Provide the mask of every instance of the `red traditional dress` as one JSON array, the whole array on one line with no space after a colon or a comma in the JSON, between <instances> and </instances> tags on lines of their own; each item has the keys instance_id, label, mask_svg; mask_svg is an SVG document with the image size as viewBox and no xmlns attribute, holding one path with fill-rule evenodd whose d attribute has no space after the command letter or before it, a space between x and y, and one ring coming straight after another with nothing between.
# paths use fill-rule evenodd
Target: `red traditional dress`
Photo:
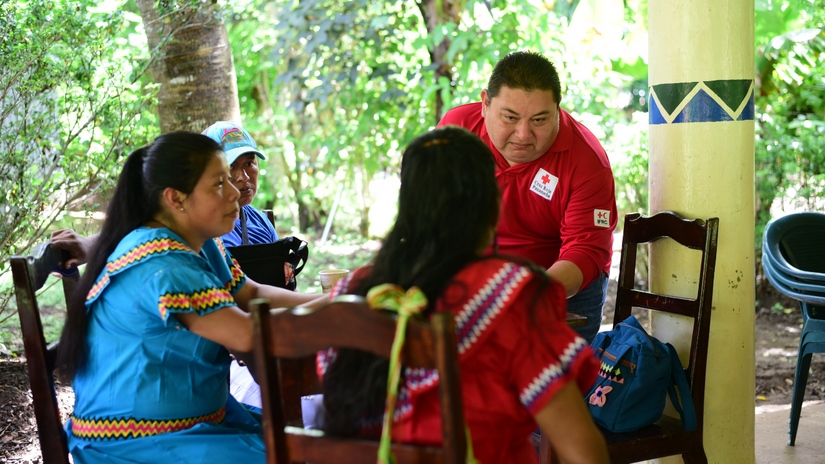
<instances>
[{"instance_id":1,"label":"red traditional dress","mask_svg":"<svg viewBox=\"0 0 825 464\"><path fill-rule=\"evenodd\" d=\"M588 344L567 326L565 299L562 287L554 282L545 288L531 310L533 291L524 291L535 276L525 267L509 261L495 258L471 263L456 275L436 303L436 312L449 311L455 315L465 417L470 430L475 457L483 464L534 463L538 460L528 436L538 427L533 418L567 382L575 381L582 392L586 392L595 381L598 365ZM394 415L393 441L417 444L440 445L442 438L438 389L438 374L435 370L405 368ZM356 287L358 281L370 272L370 267L357 269L348 279L339 281L331 294L332 298ZM318 376L322 377L335 357L333 349L319 354L317 361ZM380 417L376 426L380 432Z\"/></svg>"}]
</instances>

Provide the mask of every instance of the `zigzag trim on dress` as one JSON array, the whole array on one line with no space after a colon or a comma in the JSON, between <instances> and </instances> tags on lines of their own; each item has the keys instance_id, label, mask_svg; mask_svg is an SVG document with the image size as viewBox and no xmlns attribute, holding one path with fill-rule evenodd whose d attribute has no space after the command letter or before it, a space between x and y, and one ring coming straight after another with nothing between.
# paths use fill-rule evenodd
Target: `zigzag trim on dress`
<instances>
[{"instance_id":1,"label":"zigzag trim on dress","mask_svg":"<svg viewBox=\"0 0 825 464\"><path fill-rule=\"evenodd\" d=\"M543 369L519 395L519 400L528 410L532 407L533 403L547 391L552 384L568 373L570 367L578 356L588 345L584 338L577 336L565 349L557 362L552 363Z\"/></svg>"},{"instance_id":2,"label":"zigzag trim on dress","mask_svg":"<svg viewBox=\"0 0 825 464\"><path fill-rule=\"evenodd\" d=\"M199 314L202 314L215 307L220 307L235 303L233 297L226 289L212 288L208 288L191 294L180 293L174 294L168 293L159 297L159 311L161 316L165 321L168 312L187 312L191 310Z\"/></svg>"},{"instance_id":3,"label":"zigzag trim on dress","mask_svg":"<svg viewBox=\"0 0 825 464\"><path fill-rule=\"evenodd\" d=\"M157 435L170 432L174 432L191 428L200 423L210 422L223 423L225 416L225 406L213 413L193 418L162 420L153 420L129 418L104 418L100 419L92 418L84 419L72 415L72 434L78 438L101 440L112 440L136 438Z\"/></svg>"},{"instance_id":4,"label":"zigzag trim on dress","mask_svg":"<svg viewBox=\"0 0 825 464\"><path fill-rule=\"evenodd\" d=\"M129 268L150 256L160 253L172 251L185 251L194 252L189 246L182 242L168 238L152 239L136 246L116 259L107 263L104 273L99 277L97 282L92 287L87 295L86 301L92 300L102 292L110 282L110 276Z\"/></svg>"},{"instance_id":5,"label":"zigzag trim on dress","mask_svg":"<svg viewBox=\"0 0 825 464\"><path fill-rule=\"evenodd\" d=\"M225 287L230 293L234 295L244 282L245 283L246 278L245 275L241 269L239 263L232 257L232 263L231 272L232 280L225 283Z\"/></svg>"},{"instance_id":6,"label":"zigzag trim on dress","mask_svg":"<svg viewBox=\"0 0 825 464\"><path fill-rule=\"evenodd\" d=\"M501 313L504 308L512 297L514 289L526 278L530 275L530 269L511 263L506 263L498 270L476 294L473 298L469 300L455 317L456 331L458 338L458 352L460 356L468 351L478 340L483 333Z\"/></svg>"}]
</instances>

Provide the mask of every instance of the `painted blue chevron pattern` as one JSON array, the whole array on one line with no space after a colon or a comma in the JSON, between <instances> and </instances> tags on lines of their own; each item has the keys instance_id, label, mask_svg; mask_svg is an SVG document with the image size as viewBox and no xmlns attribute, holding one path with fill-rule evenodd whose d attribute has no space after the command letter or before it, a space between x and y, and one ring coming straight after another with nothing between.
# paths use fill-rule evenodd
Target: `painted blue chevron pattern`
<instances>
[{"instance_id":1,"label":"painted blue chevron pattern","mask_svg":"<svg viewBox=\"0 0 825 464\"><path fill-rule=\"evenodd\" d=\"M507 263L495 274L489 278L487 282L475 296L467 302L455 318L458 341L458 352L460 356L468 351L478 340L480 336L500 313L512 296L515 288L526 278L531 274L527 268L511 263Z\"/></svg>"},{"instance_id":2,"label":"painted blue chevron pattern","mask_svg":"<svg viewBox=\"0 0 825 464\"><path fill-rule=\"evenodd\" d=\"M588 344L582 337L577 337L565 349L560 357L558 362L551 364L543 369L539 374L527 387L522 390L519 396L520 401L529 411L534 403L549 387L549 386L567 373L571 365L576 358Z\"/></svg>"}]
</instances>

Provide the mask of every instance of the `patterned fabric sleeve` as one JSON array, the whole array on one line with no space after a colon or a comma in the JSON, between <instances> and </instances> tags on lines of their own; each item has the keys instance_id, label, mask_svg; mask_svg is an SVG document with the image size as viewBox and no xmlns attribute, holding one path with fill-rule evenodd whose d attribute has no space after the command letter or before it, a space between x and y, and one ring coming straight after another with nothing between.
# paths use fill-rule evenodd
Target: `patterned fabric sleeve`
<instances>
[{"instance_id":1,"label":"patterned fabric sleeve","mask_svg":"<svg viewBox=\"0 0 825 464\"><path fill-rule=\"evenodd\" d=\"M157 308L158 314L164 322L168 324L169 314L176 313L194 312L200 315L204 315L225 307L235 305L232 295L216 275L196 266L182 263L177 266L158 271L153 280L153 294L157 296Z\"/></svg>"},{"instance_id":2,"label":"patterned fabric sleeve","mask_svg":"<svg viewBox=\"0 0 825 464\"><path fill-rule=\"evenodd\" d=\"M243 287L247 279L246 275L242 271L238 262L233 258L231 254L226 248L221 238L215 238L214 243L221 254L220 261L228 267L228 274L222 265L218 271L219 277L224 283L224 287L233 295ZM207 245L212 245L209 241L204 247L204 251L213 263L213 266L219 266L219 264L214 262L218 257L211 257L217 253L212 253Z\"/></svg>"},{"instance_id":3,"label":"patterned fabric sleeve","mask_svg":"<svg viewBox=\"0 0 825 464\"><path fill-rule=\"evenodd\" d=\"M532 285L523 291L506 321L497 328L495 335L499 345L507 346L511 354L510 371L509 376L518 392L520 403L533 415L537 414L552 398L559 389L574 380L581 392L586 392L595 381L598 365L589 344L566 325L566 302L561 285L553 282L535 302L535 306L531 308L535 286Z\"/></svg>"}]
</instances>

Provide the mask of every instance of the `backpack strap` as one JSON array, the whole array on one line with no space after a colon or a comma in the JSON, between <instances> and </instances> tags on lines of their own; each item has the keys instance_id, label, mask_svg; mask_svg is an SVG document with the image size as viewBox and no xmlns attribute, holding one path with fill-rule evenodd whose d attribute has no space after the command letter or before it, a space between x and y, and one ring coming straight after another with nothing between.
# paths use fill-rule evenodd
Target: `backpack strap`
<instances>
[{"instance_id":1,"label":"backpack strap","mask_svg":"<svg viewBox=\"0 0 825 464\"><path fill-rule=\"evenodd\" d=\"M691 394L684 371L675 348L669 343L665 343L669 350L672 365L671 374L671 380L668 385L668 392L673 405L680 415L683 429L687 431L695 431L697 428L697 422L694 405ZM681 406L679 401L681 397ZM678 388L678 397L677 393Z\"/></svg>"}]
</instances>

